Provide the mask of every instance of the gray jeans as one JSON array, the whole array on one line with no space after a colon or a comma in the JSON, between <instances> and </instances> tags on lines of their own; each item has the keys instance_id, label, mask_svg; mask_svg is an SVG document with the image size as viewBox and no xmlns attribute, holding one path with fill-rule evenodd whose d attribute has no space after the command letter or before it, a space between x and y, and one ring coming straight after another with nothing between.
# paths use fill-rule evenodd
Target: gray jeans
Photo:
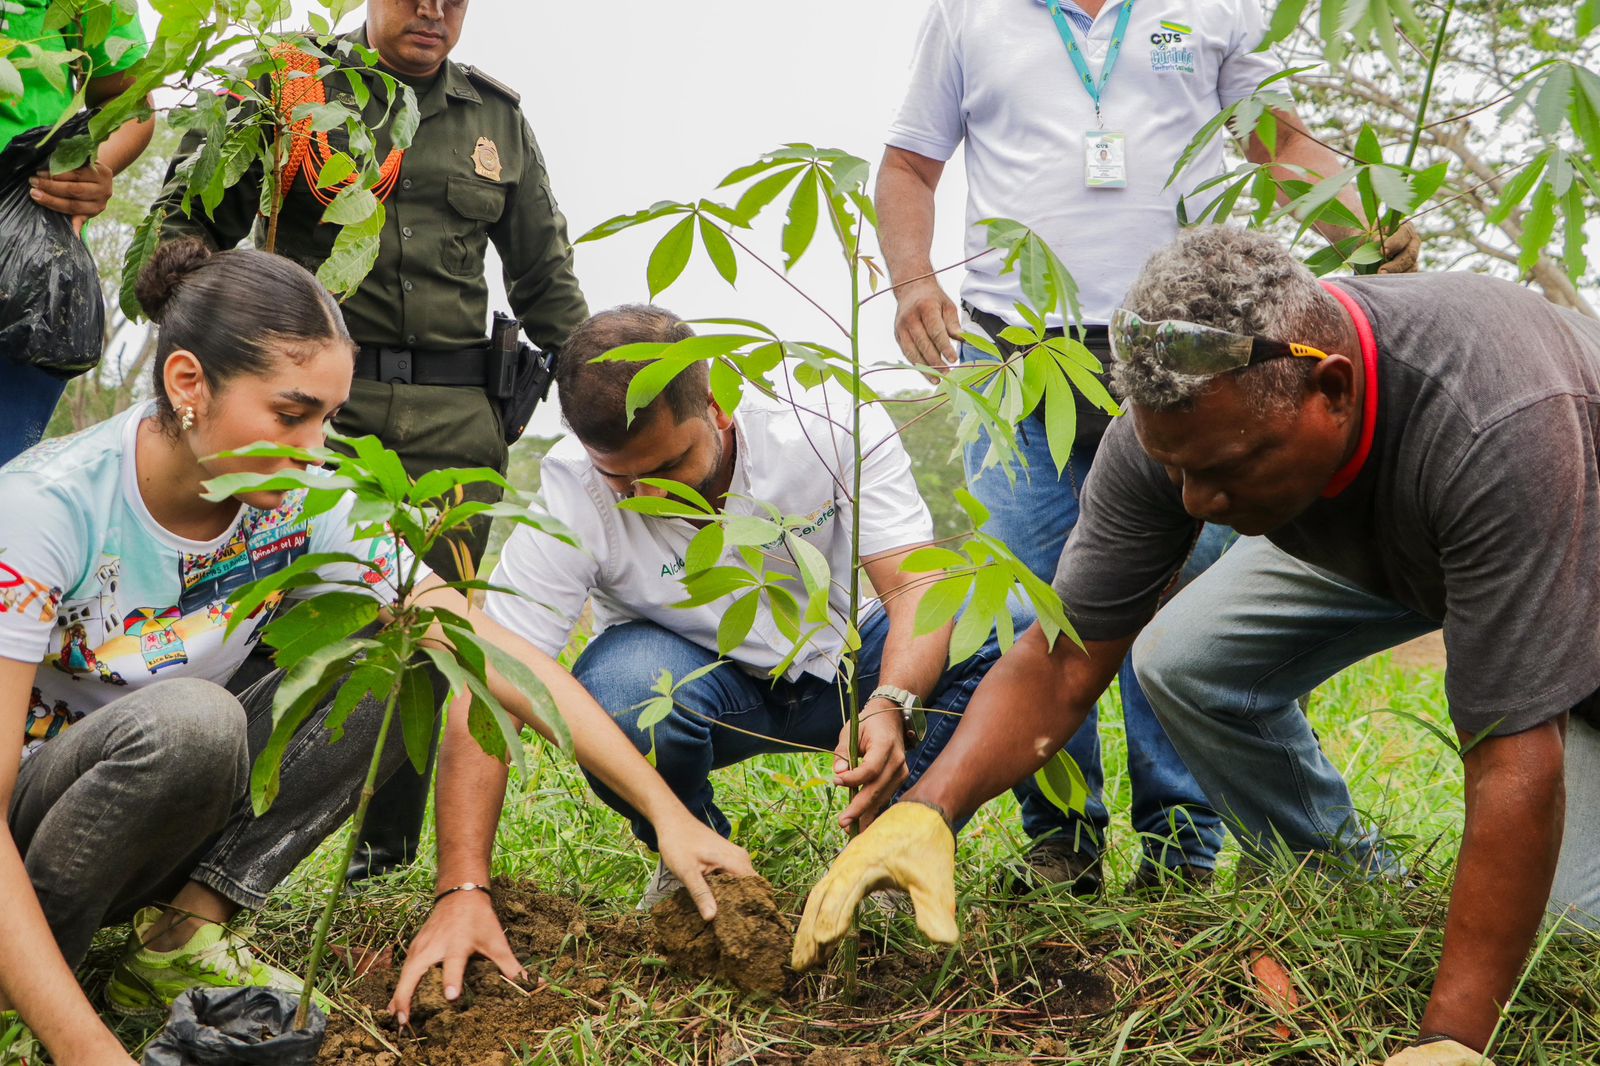
<instances>
[{"instance_id":1,"label":"gray jeans","mask_svg":"<svg viewBox=\"0 0 1600 1066\"><path fill-rule=\"evenodd\" d=\"M296 735L283 757L280 798L263 817L253 816L249 794L250 765L271 736L273 697L283 673L270 674L237 697L212 682L184 677L156 682L94 711L23 761L9 815L10 827L48 922L69 965L80 963L97 929L124 920L141 906L168 901L188 880L198 881L245 908L260 908L269 892L355 811L383 707L367 697L348 718L342 741L330 745L324 723L331 697ZM391 731L379 776L386 779L406 757L397 732Z\"/></svg>"}]
</instances>

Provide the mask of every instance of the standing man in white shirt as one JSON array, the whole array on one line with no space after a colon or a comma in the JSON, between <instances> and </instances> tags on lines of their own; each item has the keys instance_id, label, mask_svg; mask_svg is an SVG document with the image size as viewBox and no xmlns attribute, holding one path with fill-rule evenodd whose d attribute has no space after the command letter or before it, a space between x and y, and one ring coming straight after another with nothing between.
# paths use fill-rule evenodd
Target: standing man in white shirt
<instances>
[{"instance_id":1,"label":"standing man in white shirt","mask_svg":"<svg viewBox=\"0 0 1600 1066\"><path fill-rule=\"evenodd\" d=\"M1278 68L1256 51L1265 29L1257 0L932 0L918 40L907 97L889 133L876 193L882 246L898 300L896 337L907 359L935 368L988 357L961 342L962 315L935 278L931 252L936 188L947 161L964 141L968 194L962 303L969 319L1009 356L1014 349L998 338L1006 325L1026 325L1013 306L1023 300L1018 273L1001 274L1001 255L987 254L982 219L1008 217L1031 227L1058 254L1078 284L1089 350L1107 361L1106 325L1147 256L1176 236L1179 195L1223 169L1222 140L1214 140L1169 189L1167 178L1193 135L1222 109L1248 96ZM1121 676L1135 830L1143 837L1144 857L1134 887L1158 886L1170 873L1192 882L1208 880L1221 842L1221 822L1166 737L1127 663ZM1068 468L1056 479L1040 414L1019 427L1018 445L1028 464L1012 485L1001 470L981 471L990 440L984 435L965 450L968 482L993 515L986 531L1001 537L1043 580L1050 580L1078 513L1078 496L1109 418L1079 398L1075 447ZM1101 889L1100 855L1109 818L1101 795L1102 771L1096 717L1092 714L1066 746L1092 785L1086 814L1070 819L1047 802L1030 780L1016 789L1030 841L1028 880L1063 883L1082 895ZM1294 114L1279 111L1275 154L1253 135L1246 151L1251 162L1296 165L1314 177L1342 169L1335 154L1310 136ZM1384 273L1414 269L1419 241L1407 224L1386 240ZM1226 547L1228 531L1208 526L1191 553L1184 580L1203 570Z\"/></svg>"},{"instance_id":2,"label":"standing man in white shirt","mask_svg":"<svg viewBox=\"0 0 1600 1066\"><path fill-rule=\"evenodd\" d=\"M486 613L543 650L559 655L589 601L597 633L573 666L573 674L633 740L690 810L726 837L731 823L715 803L709 773L760 754L808 749L834 752L834 784L860 790L840 815L840 826L865 825L935 758L1000 649L993 635L971 658L949 667L951 624L919 637L914 622L927 578L900 571L904 556L933 542L933 524L892 421L878 406L862 411L863 464L859 501L862 570L877 597L860 620L861 763L850 770L841 655L845 644L851 548L853 455L846 394L807 392L798 406L747 391L736 413L725 412L711 396L708 363L694 363L628 424L625 402L629 383L645 362L594 360L625 344L675 342L694 335L686 323L658 307L628 306L597 314L570 335L556 381L570 435L554 447L542 463L542 492L549 513L573 532L577 547L524 526L511 534L492 579L517 594L489 593ZM681 576L690 542L702 525L686 519L653 517L617 507L624 498L663 494L642 479L680 481L726 512L766 517L757 500L808 521L792 529L826 558L832 582L828 622L785 669L793 644L761 594L748 635L728 655L718 654L718 630L740 592L688 609ZM507 772L467 737L465 716L451 716L441 751L438 790L440 882L485 880ZM399 985L406 990L436 960L445 962L446 979L473 952L498 960L510 954L487 896L469 893L437 911L419 935ZM640 728L641 704L651 700L663 669L678 682L721 660L723 664L677 688L673 713L652 727ZM655 829L600 781L589 778L599 797L629 819L638 838L654 851ZM800 588L798 569L780 540L762 548L768 573L788 573ZM659 862L641 908L676 890L678 882ZM728 547L722 565L742 566L736 548ZM1018 634L1032 622L1020 614L1013 621Z\"/></svg>"}]
</instances>

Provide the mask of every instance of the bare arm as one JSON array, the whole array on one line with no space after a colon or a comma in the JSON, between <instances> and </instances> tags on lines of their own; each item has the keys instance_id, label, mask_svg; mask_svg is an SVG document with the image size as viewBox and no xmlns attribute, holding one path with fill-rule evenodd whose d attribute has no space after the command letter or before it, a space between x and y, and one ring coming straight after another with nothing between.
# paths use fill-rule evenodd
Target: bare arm
<instances>
[{"instance_id":1,"label":"bare arm","mask_svg":"<svg viewBox=\"0 0 1600 1066\"><path fill-rule=\"evenodd\" d=\"M1564 809L1564 746L1565 716L1525 732L1481 741L1466 755L1466 822L1446 926L1443 957L1422 1024L1423 1036L1446 1035L1476 1050L1484 1050L1503 1004L1508 1000L1536 936L1546 906L1561 845Z\"/></svg>"},{"instance_id":2,"label":"bare arm","mask_svg":"<svg viewBox=\"0 0 1600 1066\"><path fill-rule=\"evenodd\" d=\"M863 567L889 618L889 627L878 678L880 684L906 689L923 704L936 687L947 663L952 623L920 636L915 633L916 611L931 580L927 575L906 573L899 568L906 555L926 545L918 544L863 559ZM839 817L840 826L847 829L858 820L864 828L907 778L903 728L899 706L888 700L869 701L863 692L861 735L862 761L854 770L848 769L848 725L842 733L837 753L835 784L861 788Z\"/></svg>"},{"instance_id":3,"label":"bare arm","mask_svg":"<svg viewBox=\"0 0 1600 1066\"><path fill-rule=\"evenodd\" d=\"M103 1064L129 1066L133 1061L117 1039L100 1020L59 951L40 906L7 821L0 824L0 897L8 901L0 910L0 997L19 1013L60 1065ZM18 754L0 757L0 811L8 811L18 775L20 742L26 727L29 696L37 666L0 657L0 734L19 742L6 748Z\"/></svg>"},{"instance_id":4,"label":"bare arm","mask_svg":"<svg viewBox=\"0 0 1600 1066\"><path fill-rule=\"evenodd\" d=\"M78 169L53 176L44 171L32 180L32 195L36 202L49 209L72 217L75 232L80 232L83 222L103 212L114 192L113 178L133 163L147 147L153 135L154 119L127 122L116 130L98 149L95 160ZM86 88L86 99L90 106L95 106L119 94L134 82L129 74L117 74L91 80Z\"/></svg>"},{"instance_id":5,"label":"bare arm","mask_svg":"<svg viewBox=\"0 0 1600 1066\"><path fill-rule=\"evenodd\" d=\"M940 369L958 358L957 344L961 333L959 312L933 275L931 251L935 217L935 194L945 163L900 148L888 147L880 167L875 196L879 217L879 240L898 304L895 328L897 342L908 361Z\"/></svg>"},{"instance_id":6,"label":"bare arm","mask_svg":"<svg viewBox=\"0 0 1600 1066\"><path fill-rule=\"evenodd\" d=\"M1033 625L984 677L950 742L905 798L935 805L953 825L971 816L981 805L1039 769L1077 730L1119 669L1134 638L1086 643L1086 652L1062 637L1051 651L1038 624Z\"/></svg>"}]
</instances>

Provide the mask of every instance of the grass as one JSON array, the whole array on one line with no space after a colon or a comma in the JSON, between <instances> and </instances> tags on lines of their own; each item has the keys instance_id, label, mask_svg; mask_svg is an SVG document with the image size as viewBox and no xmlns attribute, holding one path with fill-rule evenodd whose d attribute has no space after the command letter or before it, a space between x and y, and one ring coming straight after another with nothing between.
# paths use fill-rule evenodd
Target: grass
<instances>
[{"instance_id":1,"label":"grass","mask_svg":"<svg viewBox=\"0 0 1600 1066\"><path fill-rule=\"evenodd\" d=\"M841 1047L872 1049L893 1063L1050 1062L1124 1064L1379 1062L1415 1031L1439 956L1448 881L1460 830L1460 763L1420 725L1385 708L1444 723L1443 679L1438 671L1405 671L1381 657L1345 672L1314 694L1311 716L1331 757L1350 781L1357 801L1406 853L1415 876L1409 884L1336 883L1308 874L1233 886L1229 853L1219 887L1206 894L1143 900L1116 891L1133 873L1139 850L1126 827L1127 785L1117 713L1103 721L1108 791L1114 811L1106 899L1092 903L1037 895L1019 907L996 895L997 882L1025 845L1010 796L990 804L963 834L957 859L963 941L952 952L931 952L907 917L864 916L860 1005L840 1003L837 974L808 978L798 994L770 1005L743 1003L720 985L667 980L642 946L632 972L616 973L583 1017L514 1051L524 1063L630 1062L799 1063L815 1048L829 1049L813 1062L841 1062ZM653 865L618 818L592 797L570 762L538 745L530 745L527 776L512 786L498 840L494 871L586 902L598 922L629 910ZM792 755L755 760L716 774L719 803L792 914L843 842L832 820L843 799L825 783L820 760ZM1600 980L1595 939L1563 936L1544 943L1506 1016L1494 1055L1502 1063L1600 1063ZM428 863L358 891L336 922L334 940L400 946L425 916L433 880ZM278 890L251 934L266 956L292 968L304 958L334 842ZM1248 964L1257 951L1272 955L1290 972L1302 1006L1280 1021L1255 987ZM108 935L96 957L104 965L114 948ZM123 1029L131 1047L150 1033ZM551 960L531 959L530 970L546 971Z\"/></svg>"}]
</instances>

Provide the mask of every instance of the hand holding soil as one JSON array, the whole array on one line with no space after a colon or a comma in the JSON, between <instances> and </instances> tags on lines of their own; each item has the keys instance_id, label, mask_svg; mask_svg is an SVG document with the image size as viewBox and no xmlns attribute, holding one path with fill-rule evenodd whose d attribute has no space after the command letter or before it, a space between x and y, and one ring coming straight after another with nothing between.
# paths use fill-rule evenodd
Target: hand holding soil
<instances>
[{"instance_id":1,"label":"hand holding soil","mask_svg":"<svg viewBox=\"0 0 1600 1066\"><path fill-rule=\"evenodd\" d=\"M792 930L776 905L771 885L761 876L734 877L713 873L708 880L717 902L714 919L707 920L684 889L658 904L652 911L654 930L663 953L674 967L699 976L716 977L757 995L775 996L783 991L787 980L784 967Z\"/></svg>"},{"instance_id":2,"label":"hand holding soil","mask_svg":"<svg viewBox=\"0 0 1600 1066\"><path fill-rule=\"evenodd\" d=\"M747 852L691 816L684 809L681 819L666 826L658 826L661 861L682 883L704 921L709 922L716 918L718 907L714 893L707 883L707 875L715 871L741 878L755 877L756 873Z\"/></svg>"}]
</instances>

